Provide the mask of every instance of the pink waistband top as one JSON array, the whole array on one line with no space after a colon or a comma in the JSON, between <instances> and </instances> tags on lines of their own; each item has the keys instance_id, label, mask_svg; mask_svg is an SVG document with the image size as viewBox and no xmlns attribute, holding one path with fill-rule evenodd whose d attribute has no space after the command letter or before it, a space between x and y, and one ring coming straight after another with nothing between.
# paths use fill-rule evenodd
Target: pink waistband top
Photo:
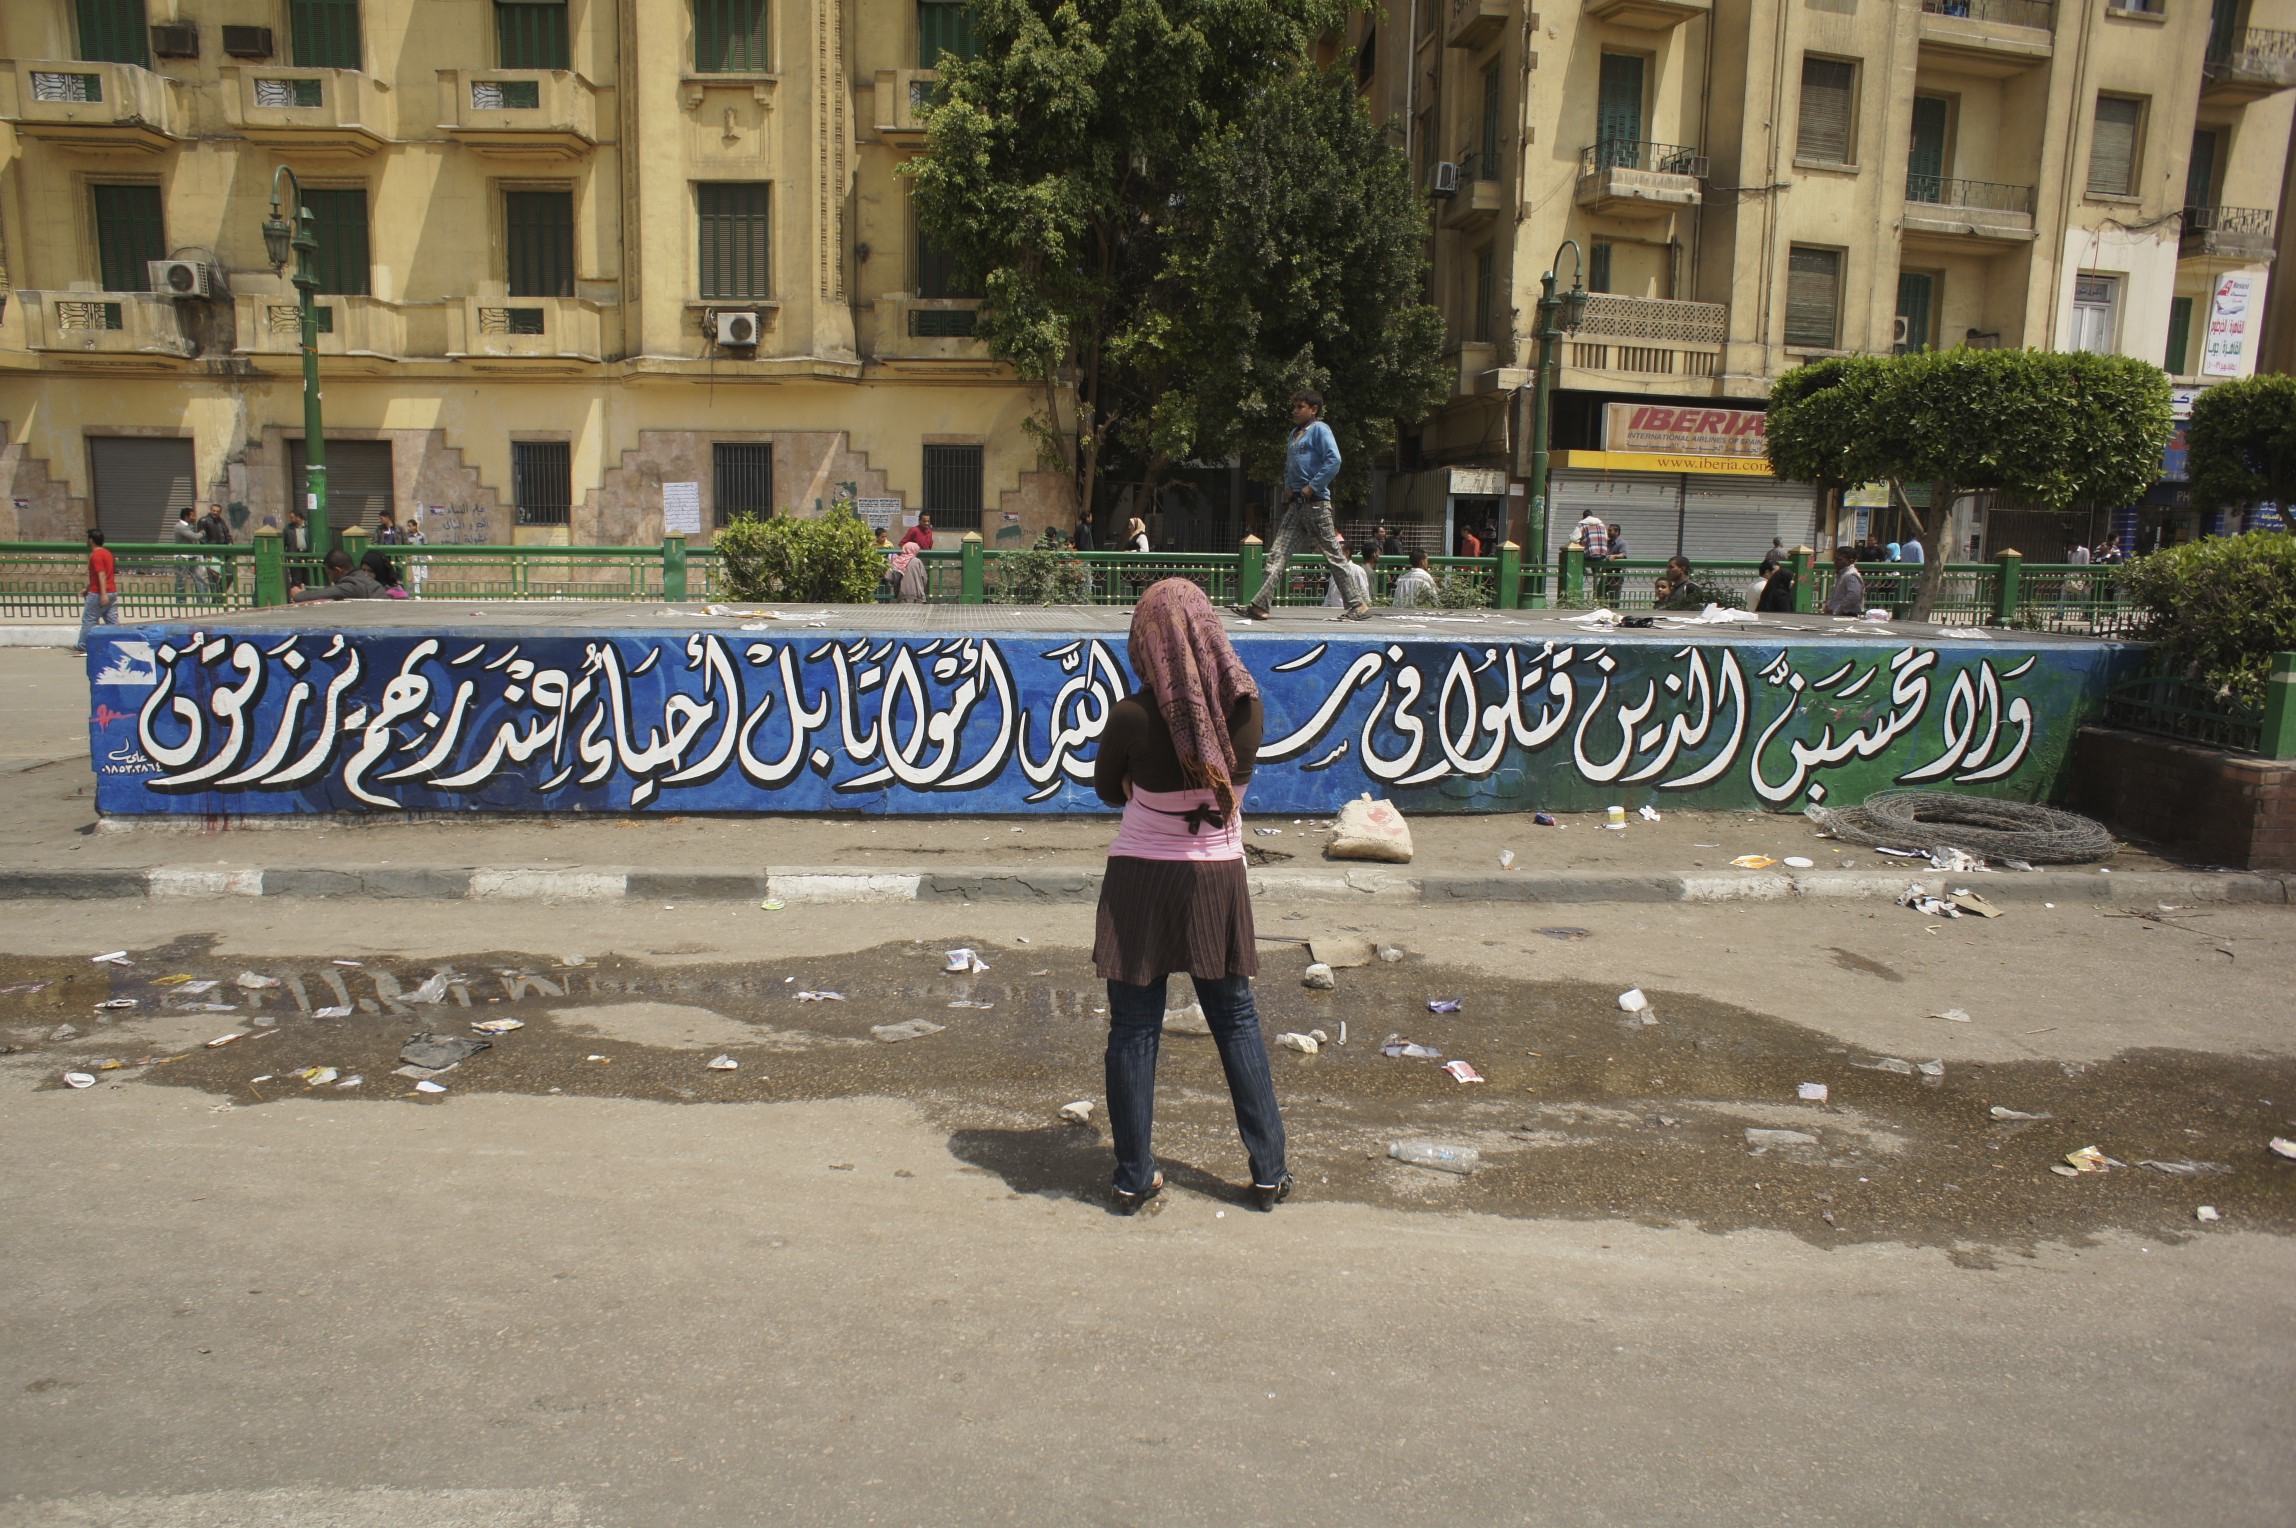
<instances>
[{"instance_id":1,"label":"pink waistband top","mask_svg":"<svg viewBox=\"0 0 2296 1528\"><path fill-rule=\"evenodd\" d=\"M1203 788L1164 793L1136 789L1123 811L1120 829L1109 850L1110 856L1166 861L1217 861L1243 858L1241 800L1236 815L1223 823L1212 792Z\"/></svg>"}]
</instances>

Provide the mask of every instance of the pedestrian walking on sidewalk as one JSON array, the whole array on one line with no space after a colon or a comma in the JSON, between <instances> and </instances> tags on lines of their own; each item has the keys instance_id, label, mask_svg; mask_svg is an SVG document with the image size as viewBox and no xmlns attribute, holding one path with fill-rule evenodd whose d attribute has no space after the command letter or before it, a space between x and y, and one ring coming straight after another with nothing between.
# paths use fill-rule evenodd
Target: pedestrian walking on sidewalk
<instances>
[{"instance_id":1,"label":"pedestrian walking on sidewalk","mask_svg":"<svg viewBox=\"0 0 2296 1528\"><path fill-rule=\"evenodd\" d=\"M86 532L89 546L88 572L81 624L74 652L85 654L91 629L100 624L119 625L116 560L105 546L105 534L99 529L91 529Z\"/></svg>"},{"instance_id":2,"label":"pedestrian walking on sidewalk","mask_svg":"<svg viewBox=\"0 0 2296 1528\"><path fill-rule=\"evenodd\" d=\"M1291 1193L1284 1132L1249 980L1259 968L1242 840L1241 799L1254 767L1265 717L1256 685L1231 645L1207 596L1193 582L1171 577L1148 587L1135 607L1128 652L1140 688L1113 707L1099 744L1093 784L1101 800L1124 811L1108 860L1096 919L1095 966L1108 985L1110 1029L1105 1058L1108 1112L1115 1153L1115 1206L1132 1214L1164 1187L1151 1148L1156 1069L1170 973L1188 972L1221 1057L1259 1208L1269 1210Z\"/></svg>"},{"instance_id":3,"label":"pedestrian walking on sidewalk","mask_svg":"<svg viewBox=\"0 0 2296 1528\"><path fill-rule=\"evenodd\" d=\"M1253 619L1267 619L1295 549L1304 543L1320 551L1347 598L1343 619L1360 620L1370 617L1368 592L1358 589L1335 529L1329 490L1342 461L1333 433L1321 417L1324 400L1319 393L1305 388L1291 399L1294 427L1288 439L1284 473L1285 507L1266 560L1261 588L1250 603L1234 607L1237 614Z\"/></svg>"},{"instance_id":4,"label":"pedestrian walking on sidewalk","mask_svg":"<svg viewBox=\"0 0 2296 1528\"><path fill-rule=\"evenodd\" d=\"M1833 588L1824 605L1825 613L1838 616L1862 617L1865 612L1865 589L1863 577L1857 566L1856 548L1839 544L1834 550L1835 578Z\"/></svg>"}]
</instances>

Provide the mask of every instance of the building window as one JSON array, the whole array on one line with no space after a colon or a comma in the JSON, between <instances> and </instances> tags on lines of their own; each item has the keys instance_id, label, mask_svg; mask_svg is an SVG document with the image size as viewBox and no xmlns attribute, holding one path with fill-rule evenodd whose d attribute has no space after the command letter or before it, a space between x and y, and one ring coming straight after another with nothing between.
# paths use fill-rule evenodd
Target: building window
<instances>
[{"instance_id":1,"label":"building window","mask_svg":"<svg viewBox=\"0 0 2296 1528\"><path fill-rule=\"evenodd\" d=\"M516 190L504 192L508 293L512 297L569 297L574 291L573 196L568 190Z\"/></svg>"},{"instance_id":2,"label":"building window","mask_svg":"<svg viewBox=\"0 0 2296 1528\"><path fill-rule=\"evenodd\" d=\"M769 69L767 41L767 0L695 0L695 59L697 72L762 72Z\"/></svg>"},{"instance_id":3,"label":"building window","mask_svg":"<svg viewBox=\"0 0 2296 1528\"><path fill-rule=\"evenodd\" d=\"M1474 267L1473 314L1473 338L1480 343L1493 343L1494 311L1495 260L1493 250L1487 246L1476 252Z\"/></svg>"},{"instance_id":4,"label":"building window","mask_svg":"<svg viewBox=\"0 0 2296 1528\"><path fill-rule=\"evenodd\" d=\"M1637 159L1636 147L1643 136L1643 91L1646 60L1641 56L1606 52L1601 54L1596 123L1598 145L1618 145L1600 159L1603 165L1635 166Z\"/></svg>"},{"instance_id":5,"label":"building window","mask_svg":"<svg viewBox=\"0 0 2296 1528\"><path fill-rule=\"evenodd\" d=\"M1806 56L1803 63L1796 157L1829 164L1853 163L1853 119L1857 70L1852 61Z\"/></svg>"},{"instance_id":6,"label":"building window","mask_svg":"<svg viewBox=\"0 0 2296 1528\"><path fill-rule=\"evenodd\" d=\"M2075 277L2073 317L2069 347L2074 351L2101 354L2115 354L2117 335L2117 312L2120 277L2111 275L2079 274Z\"/></svg>"},{"instance_id":7,"label":"building window","mask_svg":"<svg viewBox=\"0 0 2296 1528\"><path fill-rule=\"evenodd\" d=\"M696 186L701 295L705 298L756 299L770 297L770 184L765 182L704 183Z\"/></svg>"},{"instance_id":8,"label":"building window","mask_svg":"<svg viewBox=\"0 0 2296 1528\"><path fill-rule=\"evenodd\" d=\"M919 68L937 68L944 50L962 61L976 57L977 47L966 0L918 0Z\"/></svg>"},{"instance_id":9,"label":"building window","mask_svg":"<svg viewBox=\"0 0 2296 1528\"><path fill-rule=\"evenodd\" d=\"M2194 299L2188 296L2172 297L2164 370L2174 376L2193 375L2190 363L2190 340Z\"/></svg>"},{"instance_id":10,"label":"building window","mask_svg":"<svg viewBox=\"0 0 2296 1528\"><path fill-rule=\"evenodd\" d=\"M1376 73L1378 28L1376 22L1367 25L1356 55L1355 66L1355 77L1359 87L1369 87Z\"/></svg>"},{"instance_id":11,"label":"building window","mask_svg":"<svg viewBox=\"0 0 2296 1528\"><path fill-rule=\"evenodd\" d=\"M2092 196L2129 197L2135 194L2144 104L2141 98L2100 95L2096 102L2086 190Z\"/></svg>"},{"instance_id":12,"label":"building window","mask_svg":"<svg viewBox=\"0 0 2296 1528\"><path fill-rule=\"evenodd\" d=\"M1588 291L1596 293L1608 293L1612 291L1612 269L1613 245L1608 242L1592 242L1588 247L1587 270L1585 285Z\"/></svg>"},{"instance_id":13,"label":"building window","mask_svg":"<svg viewBox=\"0 0 2296 1528\"><path fill-rule=\"evenodd\" d=\"M82 60L115 62L149 68L145 0L75 0L79 50L76 56Z\"/></svg>"},{"instance_id":14,"label":"building window","mask_svg":"<svg viewBox=\"0 0 2296 1528\"><path fill-rule=\"evenodd\" d=\"M561 70L570 69L568 14L565 0L495 0L494 6L499 59L498 67L509 69L540 69Z\"/></svg>"},{"instance_id":15,"label":"building window","mask_svg":"<svg viewBox=\"0 0 2296 1528\"><path fill-rule=\"evenodd\" d=\"M914 269L915 295L921 298L940 299L979 298L982 294L977 284L965 280L954 258L938 247L919 223L914 234L915 265Z\"/></svg>"},{"instance_id":16,"label":"building window","mask_svg":"<svg viewBox=\"0 0 2296 1528\"><path fill-rule=\"evenodd\" d=\"M1503 152L1502 115L1504 88L1500 61L1495 58L1484 69L1482 79L1482 112L1479 168L1474 178L1481 180L1499 179Z\"/></svg>"},{"instance_id":17,"label":"building window","mask_svg":"<svg viewBox=\"0 0 2296 1528\"><path fill-rule=\"evenodd\" d=\"M312 213L318 247L312 263L321 293L363 295L370 293L371 262L366 194L363 188L311 189L302 192L303 207Z\"/></svg>"},{"instance_id":18,"label":"building window","mask_svg":"<svg viewBox=\"0 0 2296 1528\"><path fill-rule=\"evenodd\" d=\"M293 59L295 67L359 69L362 61L361 28L358 0L289 0L288 10Z\"/></svg>"},{"instance_id":19,"label":"building window","mask_svg":"<svg viewBox=\"0 0 2296 1528\"><path fill-rule=\"evenodd\" d=\"M770 443L720 443L713 444L715 525L722 528L743 515L769 519L773 513L773 452Z\"/></svg>"},{"instance_id":20,"label":"building window","mask_svg":"<svg viewBox=\"0 0 2296 1528\"><path fill-rule=\"evenodd\" d=\"M2209 208L2217 205L2217 169L2222 160L2225 134L2218 130L2200 129L2194 132L2188 168L2184 205L2188 208Z\"/></svg>"},{"instance_id":21,"label":"building window","mask_svg":"<svg viewBox=\"0 0 2296 1528\"><path fill-rule=\"evenodd\" d=\"M101 185L92 186L102 289L108 291L143 291L149 286L148 262L165 259L168 252L164 232L161 188L149 184Z\"/></svg>"},{"instance_id":22,"label":"building window","mask_svg":"<svg viewBox=\"0 0 2296 1528\"><path fill-rule=\"evenodd\" d=\"M1893 349L1896 354L1911 354L1933 349L1936 343L1937 297L1939 279L1934 273L1901 271L1898 280L1896 327Z\"/></svg>"},{"instance_id":23,"label":"building window","mask_svg":"<svg viewBox=\"0 0 2296 1528\"><path fill-rule=\"evenodd\" d=\"M1790 348L1828 350L1837 348L1842 255L1840 251L1792 246L1788 261L1784 344Z\"/></svg>"},{"instance_id":24,"label":"building window","mask_svg":"<svg viewBox=\"0 0 2296 1528\"><path fill-rule=\"evenodd\" d=\"M1909 201L1936 204L1944 202L1949 188L1947 183L1948 145L1953 103L1945 97L1922 95L1913 100L1909 145L1906 196Z\"/></svg>"},{"instance_id":25,"label":"building window","mask_svg":"<svg viewBox=\"0 0 2296 1528\"><path fill-rule=\"evenodd\" d=\"M925 445L923 451L924 510L932 516L936 529L980 530L982 522L984 466L984 447L977 445Z\"/></svg>"},{"instance_id":26,"label":"building window","mask_svg":"<svg viewBox=\"0 0 2296 1528\"><path fill-rule=\"evenodd\" d=\"M562 441L536 442L512 442L513 490L518 525L568 525L571 505L570 443Z\"/></svg>"}]
</instances>

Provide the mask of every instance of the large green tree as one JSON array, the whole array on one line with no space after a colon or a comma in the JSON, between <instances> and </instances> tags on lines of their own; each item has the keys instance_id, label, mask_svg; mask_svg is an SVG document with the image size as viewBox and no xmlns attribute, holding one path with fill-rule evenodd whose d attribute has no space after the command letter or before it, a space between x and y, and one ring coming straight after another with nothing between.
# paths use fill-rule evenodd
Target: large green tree
<instances>
[{"instance_id":1,"label":"large green tree","mask_svg":"<svg viewBox=\"0 0 2296 1528\"><path fill-rule=\"evenodd\" d=\"M2187 430L2187 470L2194 506L2206 510L2274 504L2280 507L2283 528L2296 530L2296 376L2262 375L2210 386L2195 401Z\"/></svg>"},{"instance_id":2,"label":"large green tree","mask_svg":"<svg viewBox=\"0 0 2296 1528\"><path fill-rule=\"evenodd\" d=\"M1344 81L1314 66L1312 42L1346 15L1345 0L973 0L976 58L946 64L925 153L913 164L918 225L986 294L980 329L991 350L1040 390L1032 430L1083 505L1113 458L1152 483L1174 462L1243 453L1263 471L1279 452L1290 391L1317 385L1353 471L1440 394L1441 321L1424 300L1426 216L1401 159Z\"/></svg>"},{"instance_id":3,"label":"large green tree","mask_svg":"<svg viewBox=\"0 0 2296 1528\"><path fill-rule=\"evenodd\" d=\"M1912 615L1922 620L1933 610L1943 584L1952 506L1964 494L1989 490L2038 509L2131 502L2156 479L2172 424L2166 375L2148 363L2124 356L1959 348L1900 356L1829 359L1788 371L1773 385L1767 423L1768 457L1779 476L1834 488L1884 481L1919 529L1926 556ZM1903 490L1908 482L1930 486L1928 509L1914 507Z\"/></svg>"}]
</instances>

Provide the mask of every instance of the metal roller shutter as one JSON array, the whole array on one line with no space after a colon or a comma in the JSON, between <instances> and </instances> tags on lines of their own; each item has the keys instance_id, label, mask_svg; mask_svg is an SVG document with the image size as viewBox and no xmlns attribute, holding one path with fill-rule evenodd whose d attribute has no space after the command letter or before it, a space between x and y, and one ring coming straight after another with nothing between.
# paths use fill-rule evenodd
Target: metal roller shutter
<instances>
[{"instance_id":1,"label":"metal roller shutter","mask_svg":"<svg viewBox=\"0 0 2296 1528\"><path fill-rule=\"evenodd\" d=\"M1796 155L1834 165L1850 163L1852 111L1856 78L1856 65L1844 60L1804 57Z\"/></svg>"},{"instance_id":2,"label":"metal roller shutter","mask_svg":"<svg viewBox=\"0 0 2296 1528\"><path fill-rule=\"evenodd\" d=\"M1695 564L1702 559L1727 560L1759 559L1766 554L1774 537L1783 538L1788 547L1813 543L1816 492L1811 486L1785 482L1692 475L1687 482L1683 552Z\"/></svg>"},{"instance_id":3,"label":"metal roller shutter","mask_svg":"<svg viewBox=\"0 0 2296 1528\"><path fill-rule=\"evenodd\" d=\"M330 440L326 441L329 529L334 536L356 525L372 533L383 508L394 507L391 446L389 441ZM303 441L293 439L290 443L290 470L295 502L302 503L305 490L305 454Z\"/></svg>"},{"instance_id":4,"label":"metal roller shutter","mask_svg":"<svg viewBox=\"0 0 2296 1528\"><path fill-rule=\"evenodd\" d=\"M90 437L88 443L97 525L111 542L146 543L169 541L181 509L196 503L194 446L188 439Z\"/></svg>"},{"instance_id":5,"label":"metal roller shutter","mask_svg":"<svg viewBox=\"0 0 2296 1528\"><path fill-rule=\"evenodd\" d=\"M1571 540L1576 523L1591 511L1626 530L1629 559L1670 557L1677 548L1679 477L1672 475L1637 474L1622 475L1562 470L1551 472L1548 537L1550 561Z\"/></svg>"}]
</instances>

